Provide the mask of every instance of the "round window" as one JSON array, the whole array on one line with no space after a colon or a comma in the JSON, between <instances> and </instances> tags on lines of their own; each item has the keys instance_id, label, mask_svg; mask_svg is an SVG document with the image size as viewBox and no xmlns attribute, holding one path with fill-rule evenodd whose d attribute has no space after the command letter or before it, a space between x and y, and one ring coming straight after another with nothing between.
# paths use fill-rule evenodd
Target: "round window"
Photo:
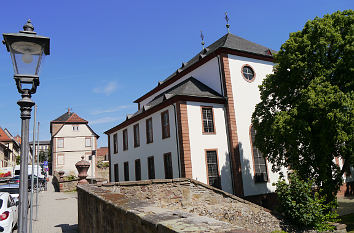
<instances>
[{"instance_id":1,"label":"round window","mask_svg":"<svg viewBox=\"0 0 354 233\"><path fill-rule=\"evenodd\" d=\"M255 74L252 68L248 65L244 65L242 69L242 74L246 81L250 82L254 80L255 76Z\"/></svg>"}]
</instances>

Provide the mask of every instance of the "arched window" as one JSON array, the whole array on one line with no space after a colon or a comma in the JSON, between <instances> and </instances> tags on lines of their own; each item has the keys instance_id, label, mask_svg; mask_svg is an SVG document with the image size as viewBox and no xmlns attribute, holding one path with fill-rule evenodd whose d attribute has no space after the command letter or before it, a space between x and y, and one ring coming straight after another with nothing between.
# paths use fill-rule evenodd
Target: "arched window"
<instances>
[{"instance_id":1,"label":"arched window","mask_svg":"<svg viewBox=\"0 0 354 233\"><path fill-rule=\"evenodd\" d=\"M255 182L266 182L268 181L268 177L266 160L263 155L261 151L255 146L255 138L256 132L253 126L251 126L250 129L251 143L252 151L254 166L254 178Z\"/></svg>"}]
</instances>

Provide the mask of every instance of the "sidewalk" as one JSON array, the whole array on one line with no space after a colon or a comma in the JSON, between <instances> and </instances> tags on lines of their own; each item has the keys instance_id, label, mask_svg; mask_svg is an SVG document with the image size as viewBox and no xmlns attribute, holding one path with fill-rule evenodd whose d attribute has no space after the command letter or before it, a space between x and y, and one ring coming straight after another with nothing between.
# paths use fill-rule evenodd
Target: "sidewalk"
<instances>
[{"instance_id":1,"label":"sidewalk","mask_svg":"<svg viewBox=\"0 0 354 233\"><path fill-rule=\"evenodd\" d=\"M77 200L77 192L55 192L50 177L50 181L48 183L48 190L40 192L38 196L38 221L33 221L32 233L36 233L78 233ZM35 194L34 192L33 211L33 218L37 217L36 216L35 199Z\"/></svg>"}]
</instances>

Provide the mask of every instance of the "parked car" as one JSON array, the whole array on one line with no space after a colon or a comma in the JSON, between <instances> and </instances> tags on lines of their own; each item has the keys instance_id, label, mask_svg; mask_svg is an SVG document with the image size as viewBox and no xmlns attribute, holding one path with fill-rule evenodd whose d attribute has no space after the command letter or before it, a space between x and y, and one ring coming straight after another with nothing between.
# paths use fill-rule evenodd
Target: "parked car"
<instances>
[{"instance_id":1,"label":"parked car","mask_svg":"<svg viewBox=\"0 0 354 233\"><path fill-rule=\"evenodd\" d=\"M19 184L17 183L13 184L9 184L3 185L0 186L0 192L6 192L10 194L11 196L15 201L15 202L19 200Z\"/></svg>"},{"instance_id":2,"label":"parked car","mask_svg":"<svg viewBox=\"0 0 354 233\"><path fill-rule=\"evenodd\" d=\"M14 183L16 184L12 184L0 185L0 192L5 192L9 193L16 203L17 202L19 201L19 183ZM30 206L30 193L28 193L28 209ZM1 233L1 230L0 232Z\"/></svg>"},{"instance_id":3,"label":"parked car","mask_svg":"<svg viewBox=\"0 0 354 233\"><path fill-rule=\"evenodd\" d=\"M3 230L2 232L6 233L10 233L14 230L13 229L17 227L18 215L18 202L15 202L14 200L9 193L5 192L0 192L0 227L4 229Z\"/></svg>"},{"instance_id":4,"label":"parked car","mask_svg":"<svg viewBox=\"0 0 354 233\"><path fill-rule=\"evenodd\" d=\"M20 176L18 175L19 176L15 176L9 179L7 183L10 184L19 184L20 180Z\"/></svg>"},{"instance_id":5,"label":"parked car","mask_svg":"<svg viewBox=\"0 0 354 233\"><path fill-rule=\"evenodd\" d=\"M10 179L9 178L8 184L19 184L20 180L20 176L16 176L14 177ZM38 177L39 188L41 189L42 188L45 186L45 180L46 182L45 178L42 178ZM31 177L32 179L31 175L28 175L28 189L30 192L31 188ZM34 189L36 189L38 185L37 184L37 176L35 175L33 175L34 179Z\"/></svg>"}]
</instances>

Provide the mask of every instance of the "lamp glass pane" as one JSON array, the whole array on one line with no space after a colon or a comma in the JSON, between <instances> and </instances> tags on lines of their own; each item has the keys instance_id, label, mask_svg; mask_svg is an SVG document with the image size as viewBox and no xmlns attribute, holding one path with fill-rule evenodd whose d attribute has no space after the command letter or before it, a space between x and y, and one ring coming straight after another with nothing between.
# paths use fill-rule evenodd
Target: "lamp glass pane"
<instances>
[{"instance_id":1,"label":"lamp glass pane","mask_svg":"<svg viewBox=\"0 0 354 233\"><path fill-rule=\"evenodd\" d=\"M11 44L10 48L11 56L13 61L14 69L15 74L19 74L38 75L39 71L39 67L40 65L43 52L43 48L41 45L31 42L21 41L19 42L15 42Z\"/></svg>"}]
</instances>

